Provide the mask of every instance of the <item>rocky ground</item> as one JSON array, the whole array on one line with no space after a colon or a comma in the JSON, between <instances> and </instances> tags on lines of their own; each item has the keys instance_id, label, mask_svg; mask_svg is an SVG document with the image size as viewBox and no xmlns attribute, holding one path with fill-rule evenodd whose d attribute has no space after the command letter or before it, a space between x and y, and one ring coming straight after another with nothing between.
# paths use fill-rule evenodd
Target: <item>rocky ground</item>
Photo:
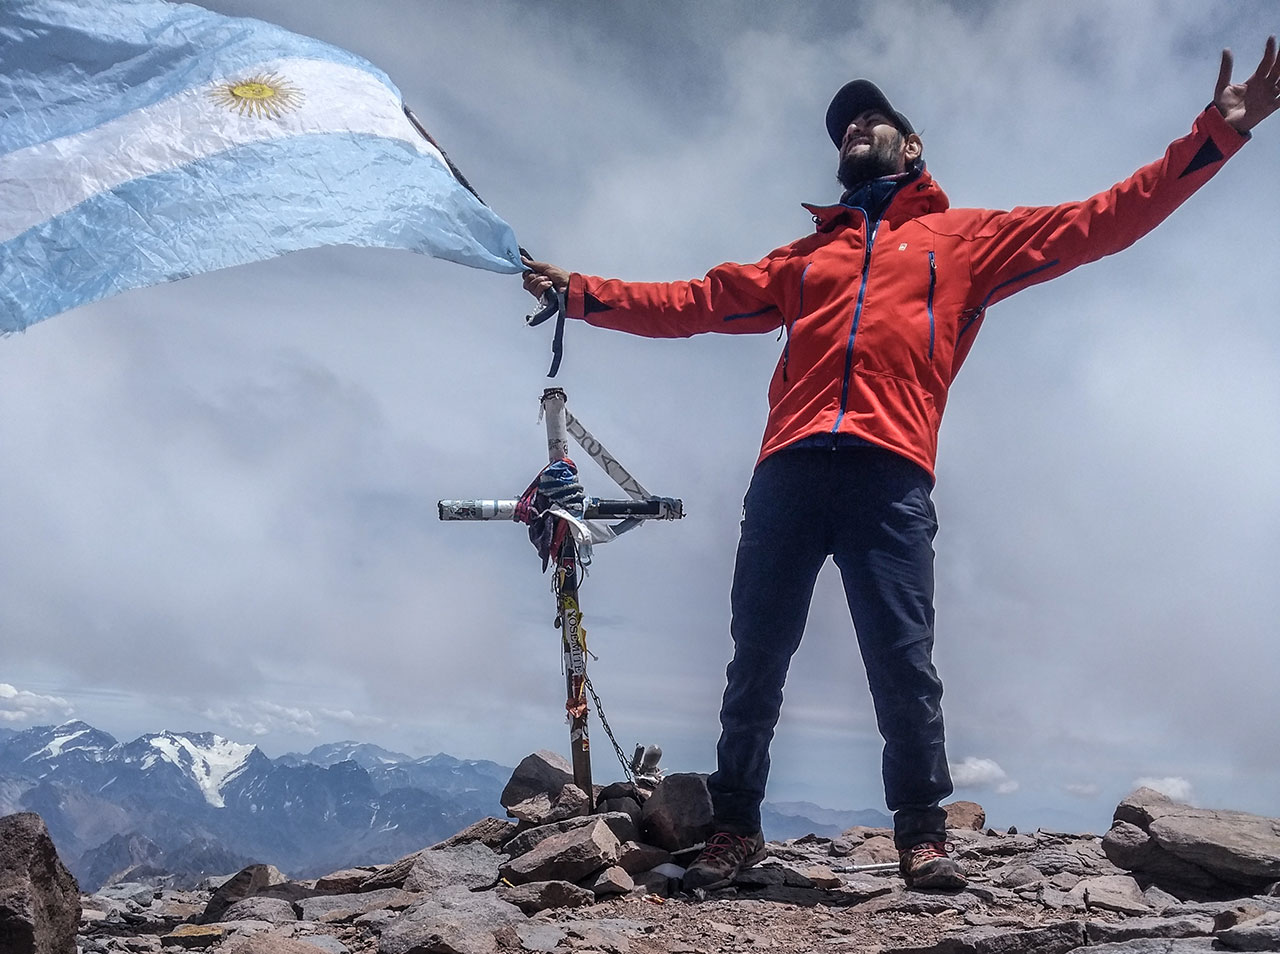
<instances>
[{"instance_id":1,"label":"rocky ground","mask_svg":"<svg viewBox=\"0 0 1280 954\"><path fill-rule=\"evenodd\" d=\"M293 882L269 865L254 865L203 890L186 892L138 883L116 883L67 907L65 882L46 898L39 882L51 879L37 815L0 818L0 949L6 954L99 954L199 950L230 954L489 954L527 952L598 954L728 954L732 952L899 952L905 954L1049 954L1079 950L1109 954L1180 954L1197 950L1280 951L1280 820L1180 806L1149 790L1137 791L1118 806L1115 826L1104 836L1043 831L1020 833L985 829L980 806L961 802L951 807L949 838L971 877L969 889L947 894L906 891L892 866L897 857L887 830L856 828L834 839L812 836L771 844L769 858L724 889L696 896L680 893L678 878L710 816L699 776L672 776L651 792L613 785L597 795L600 813L584 815L586 797L566 783L555 757L542 753L521 764L503 800L515 822L489 818L442 842L387 865L341 871L315 881ZM31 930L22 935L15 911L28 913ZM22 863L33 873L28 884L19 882ZM16 828L29 847L15 852Z\"/></svg>"}]
</instances>

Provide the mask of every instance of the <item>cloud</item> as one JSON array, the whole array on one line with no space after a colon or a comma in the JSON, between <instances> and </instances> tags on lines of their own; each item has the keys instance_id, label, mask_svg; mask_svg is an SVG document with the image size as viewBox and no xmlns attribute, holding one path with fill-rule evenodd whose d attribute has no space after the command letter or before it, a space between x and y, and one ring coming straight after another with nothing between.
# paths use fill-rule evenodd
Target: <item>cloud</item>
<instances>
[{"instance_id":1,"label":"cloud","mask_svg":"<svg viewBox=\"0 0 1280 954\"><path fill-rule=\"evenodd\" d=\"M64 718L71 715L74 710L67 700L59 697L42 695L19 689L7 683L0 683L0 722L16 723L33 722L55 718Z\"/></svg>"},{"instance_id":2,"label":"cloud","mask_svg":"<svg viewBox=\"0 0 1280 954\"><path fill-rule=\"evenodd\" d=\"M235 730L248 732L257 738L277 732L293 733L316 737L319 733L314 715L308 710L264 701L248 701L250 702L228 704L220 708L207 708L200 713L205 717L224 724Z\"/></svg>"},{"instance_id":3,"label":"cloud","mask_svg":"<svg viewBox=\"0 0 1280 954\"><path fill-rule=\"evenodd\" d=\"M1019 784L1016 780L1010 779L1004 769L995 760L970 756L965 758L962 762L949 766L955 788L968 788L993 791L999 794L1009 794L1019 789Z\"/></svg>"},{"instance_id":4,"label":"cloud","mask_svg":"<svg viewBox=\"0 0 1280 954\"><path fill-rule=\"evenodd\" d=\"M321 709L318 713L325 719L344 725L357 728L374 728L383 727L388 724L388 720L376 716L357 714L348 709L341 710Z\"/></svg>"},{"instance_id":5,"label":"cloud","mask_svg":"<svg viewBox=\"0 0 1280 954\"><path fill-rule=\"evenodd\" d=\"M1134 788L1146 787L1162 793L1174 801L1190 804L1192 802L1193 792L1192 783L1186 778L1174 776L1164 777L1139 777L1133 783Z\"/></svg>"},{"instance_id":6,"label":"cloud","mask_svg":"<svg viewBox=\"0 0 1280 954\"><path fill-rule=\"evenodd\" d=\"M1074 796L1082 798L1092 798L1100 793L1101 787L1095 783L1068 783L1063 786L1065 791Z\"/></svg>"}]
</instances>

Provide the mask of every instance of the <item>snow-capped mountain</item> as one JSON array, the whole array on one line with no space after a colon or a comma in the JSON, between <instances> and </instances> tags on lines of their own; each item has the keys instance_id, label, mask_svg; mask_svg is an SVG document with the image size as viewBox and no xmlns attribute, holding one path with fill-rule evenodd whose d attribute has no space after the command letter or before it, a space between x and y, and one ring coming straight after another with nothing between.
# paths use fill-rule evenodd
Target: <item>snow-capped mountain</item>
<instances>
[{"instance_id":1,"label":"snow-capped mountain","mask_svg":"<svg viewBox=\"0 0 1280 954\"><path fill-rule=\"evenodd\" d=\"M162 762L171 765L194 784L209 804L219 808L224 807L222 788L251 764L254 754L269 762L256 746L233 742L211 733L176 733L166 731L142 736L110 754L126 764L137 764L142 772L156 771Z\"/></svg>"},{"instance_id":2,"label":"snow-capped mountain","mask_svg":"<svg viewBox=\"0 0 1280 954\"><path fill-rule=\"evenodd\" d=\"M287 753L276 760L277 764L288 764L292 765L309 764L327 766L349 760L355 762L368 771L414 760L411 756L389 750L374 744L357 742L348 740L321 745L314 748L308 754L294 753Z\"/></svg>"},{"instance_id":3,"label":"snow-capped mountain","mask_svg":"<svg viewBox=\"0 0 1280 954\"><path fill-rule=\"evenodd\" d=\"M262 859L304 876L408 854L488 814L502 814L498 796L512 770L487 762L467 762L443 754L418 760L365 743L341 742L317 747L310 755L291 754L272 761L257 747L208 733L161 731L123 743L84 722L71 722L58 726L41 726L0 736L0 814L34 810L43 816L63 858L90 889L120 873L110 870L114 864L145 872L172 871L189 880L201 874L226 873L204 869L228 858Z\"/></svg>"}]
</instances>

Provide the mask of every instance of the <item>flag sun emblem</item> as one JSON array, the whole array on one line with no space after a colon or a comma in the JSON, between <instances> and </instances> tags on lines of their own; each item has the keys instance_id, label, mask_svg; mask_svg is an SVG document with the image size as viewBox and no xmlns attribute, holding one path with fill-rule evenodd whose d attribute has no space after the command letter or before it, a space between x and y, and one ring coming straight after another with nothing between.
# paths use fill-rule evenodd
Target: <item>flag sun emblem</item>
<instances>
[{"instance_id":1,"label":"flag sun emblem","mask_svg":"<svg viewBox=\"0 0 1280 954\"><path fill-rule=\"evenodd\" d=\"M217 103L243 115L274 119L299 107L304 99L303 91L278 74L273 72L255 75L241 80L219 84L212 91L212 96Z\"/></svg>"}]
</instances>

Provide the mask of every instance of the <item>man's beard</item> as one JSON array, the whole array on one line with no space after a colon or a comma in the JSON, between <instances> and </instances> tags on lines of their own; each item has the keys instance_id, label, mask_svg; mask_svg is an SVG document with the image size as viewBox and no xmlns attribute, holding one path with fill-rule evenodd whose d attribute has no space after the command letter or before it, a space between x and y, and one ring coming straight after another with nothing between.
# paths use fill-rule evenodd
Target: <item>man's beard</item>
<instances>
[{"instance_id":1,"label":"man's beard","mask_svg":"<svg viewBox=\"0 0 1280 954\"><path fill-rule=\"evenodd\" d=\"M900 138L889 142L872 142L870 149L861 155L842 157L837 172L837 179L845 189L851 191L863 183L880 177L897 174L900 170L899 162L901 142Z\"/></svg>"}]
</instances>

